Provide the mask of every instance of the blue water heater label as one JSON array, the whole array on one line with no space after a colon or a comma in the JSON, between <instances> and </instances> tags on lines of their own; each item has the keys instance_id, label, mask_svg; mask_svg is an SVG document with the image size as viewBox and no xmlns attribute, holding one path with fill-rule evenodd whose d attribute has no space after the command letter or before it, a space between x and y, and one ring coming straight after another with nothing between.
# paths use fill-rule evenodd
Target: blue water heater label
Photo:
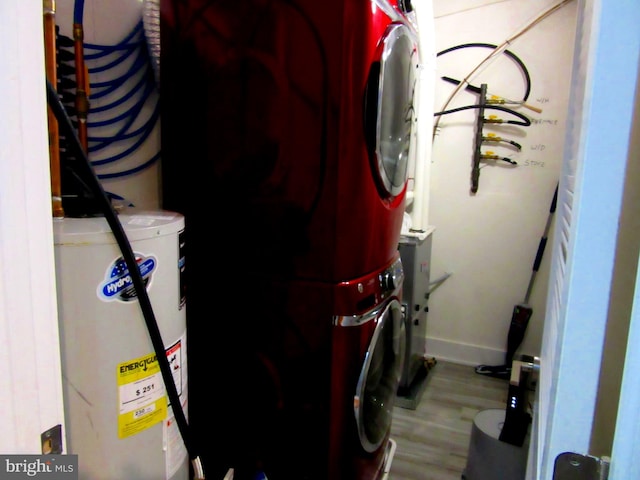
<instances>
[{"instance_id":1,"label":"blue water heater label","mask_svg":"<svg viewBox=\"0 0 640 480\"><path fill-rule=\"evenodd\" d=\"M97 293L100 298L104 301L118 301L129 302L137 299L137 293L134 286L132 277L123 257L118 257L109 267L106 272L105 281L99 285ZM157 262L155 256L135 253L135 258L145 287L148 291L151 285L152 275L157 267Z\"/></svg>"}]
</instances>

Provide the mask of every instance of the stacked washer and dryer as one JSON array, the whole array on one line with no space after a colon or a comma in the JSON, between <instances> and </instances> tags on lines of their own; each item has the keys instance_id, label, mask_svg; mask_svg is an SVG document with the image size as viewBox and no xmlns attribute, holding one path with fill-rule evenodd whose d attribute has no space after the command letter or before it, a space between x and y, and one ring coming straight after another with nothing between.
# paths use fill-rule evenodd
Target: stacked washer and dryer
<instances>
[{"instance_id":1,"label":"stacked washer and dryer","mask_svg":"<svg viewBox=\"0 0 640 480\"><path fill-rule=\"evenodd\" d=\"M414 100L419 67L417 33L408 16L411 7L395 0L241 0L234 2L198 0L161 0L161 62L163 207L185 215L186 233L189 363L189 419L208 475L217 478L233 467L236 480L252 479L261 471L271 479L324 480L375 480L383 477L392 457L390 433L393 404L402 373L406 342L401 300L404 275L398 249L405 204L408 166L415 136Z\"/></svg>"}]
</instances>

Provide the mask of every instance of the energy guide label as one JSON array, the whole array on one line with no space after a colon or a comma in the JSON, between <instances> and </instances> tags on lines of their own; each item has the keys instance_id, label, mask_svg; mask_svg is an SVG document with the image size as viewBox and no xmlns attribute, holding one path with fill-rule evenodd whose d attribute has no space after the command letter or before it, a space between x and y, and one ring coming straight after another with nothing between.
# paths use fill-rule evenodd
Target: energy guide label
<instances>
[{"instance_id":1,"label":"energy guide label","mask_svg":"<svg viewBox=\"0 0 640 480\"><path fill-rule=\"evenodd\" d=\"M163 421L167 414L167 402L164 385L156 355L152 354L117 365L119 410L118 423L119 438L123 438L133 435L154 425L159 422Z\"/></svg>"},{"instance_id":2,"label":"energy guide label","mask_svg":"<svg viewBox=\"0 0 640 480\"><path fill-rule=\"evenodd\" d=\"M120 387L120 413L125 413L129 411L137 409L149 403L155 402L164 392L162 381L160 374L154 374L152 376L126 384Z\"/></svg>"}]
</instances>

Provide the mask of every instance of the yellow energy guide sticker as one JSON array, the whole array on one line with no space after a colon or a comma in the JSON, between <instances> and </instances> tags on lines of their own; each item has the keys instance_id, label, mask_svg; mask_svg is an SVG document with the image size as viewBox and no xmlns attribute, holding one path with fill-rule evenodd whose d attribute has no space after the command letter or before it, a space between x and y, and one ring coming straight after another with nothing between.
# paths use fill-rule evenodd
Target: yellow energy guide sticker
<instances>
[{"instance_id":1,"label":"yellow energy guide sticker","mask_svg":"<svg viewBox=\"0 0 640 480\"><path fill-rule=\"evenodd\" d=\"M118 424L118 434L120 438L125 438L136 434L164 420L167 414L167 399L159 364L155 353L117 365L117 371L119 407Z\"/></svg>"}]
</instances>

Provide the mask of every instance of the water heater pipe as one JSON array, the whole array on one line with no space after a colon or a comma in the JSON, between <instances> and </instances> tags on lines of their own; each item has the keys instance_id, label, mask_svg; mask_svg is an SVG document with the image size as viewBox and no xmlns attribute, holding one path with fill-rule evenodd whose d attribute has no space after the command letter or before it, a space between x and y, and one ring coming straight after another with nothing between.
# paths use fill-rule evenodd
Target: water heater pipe
<instances>
[{"instance_id":1,"label":"water heater pipe","mask_svg":"<svg viewBox=\"0 0 640 480\"><path fill-rule=\"evenodd\" d=\"M54 218L64 218L64 212L62 201L61 174L60 159L59 136L59 127L58 122L51 108L52 107L48 107L48 133L50 164L51 190L52 200L52 213ZM44 30L45 68L46 77L48 81L53 87L57 94L55 87L57 84L57 67L55 17L56 8L55 0L43 0Z\"/></svg>"},{"instance_id":2,"label":"water heater pipe","mask_svg":"<svg viewBox=\"0 0 640 480\"><path fill-rule=\"evenodd\" d=\"M84 43L83 20L83 14L84 0L75 2L74 9L73 32L75 63L76 86L75 103L76 115L78 123L78 137L82 146L84 151L88 153L88 144L87 121L89 108L88 93L89 84L88 79L88 75L84 59Z\"/></svg>"}]
</instances>

